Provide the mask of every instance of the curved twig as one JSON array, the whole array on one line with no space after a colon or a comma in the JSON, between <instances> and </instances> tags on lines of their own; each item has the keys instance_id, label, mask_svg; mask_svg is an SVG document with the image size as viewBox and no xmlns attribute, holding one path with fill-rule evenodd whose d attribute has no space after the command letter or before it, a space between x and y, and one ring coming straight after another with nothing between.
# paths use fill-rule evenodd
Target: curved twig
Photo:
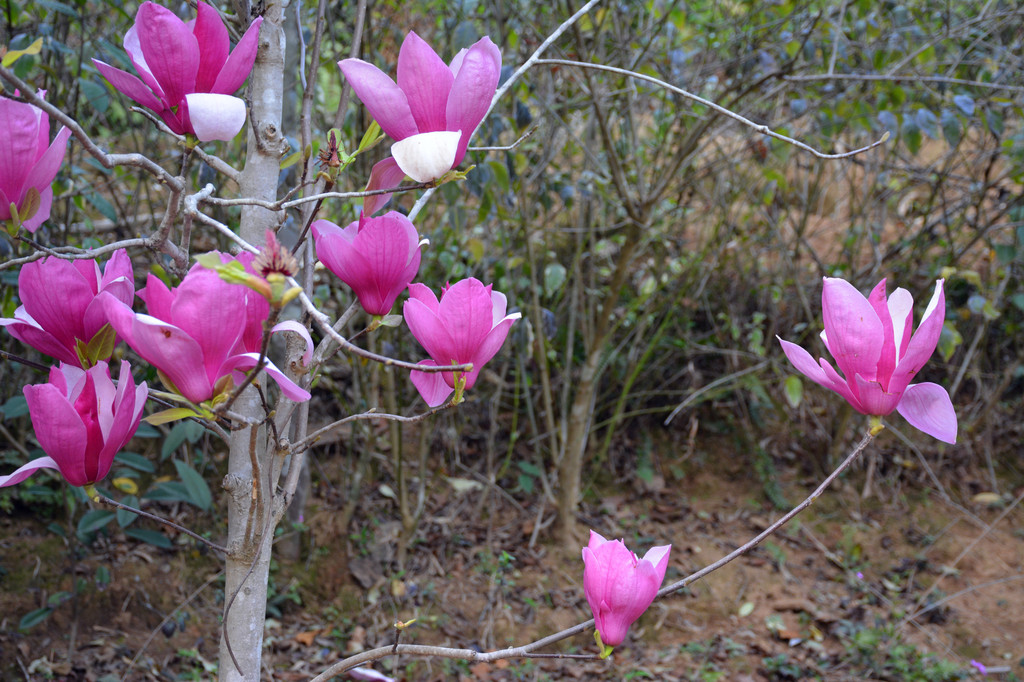
<instances>
[{"instance_id":1,"label":"curved twig","mask_svg":"<svg viewBox=\"0 0 1024 682\"><path fill-rule=\"evenodd\" d=\"M559 59L538 59L535 63L577 67L605 71L649 82L712 109L722 115L737 121L759 133L782 141L805 151L818 158L828 160L843 159L858 155L885 143L889 137L888 131L879 139L868 145L848 152L836 153L825 153L795 139L776 132L764 125L757 124L743 116L717 104L657 78L637 72L601 64Z\"/></svg>"}]
</instances>

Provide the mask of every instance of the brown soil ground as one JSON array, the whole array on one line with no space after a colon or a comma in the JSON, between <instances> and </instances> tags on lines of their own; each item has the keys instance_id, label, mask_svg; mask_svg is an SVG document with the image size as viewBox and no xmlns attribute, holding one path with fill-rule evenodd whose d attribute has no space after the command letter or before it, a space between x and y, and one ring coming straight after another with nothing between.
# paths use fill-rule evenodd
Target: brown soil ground
<instances>
[{"instance_id":1,"label":"brown soil ground","mask_svg":"<svg viewBox=\"0 0 1024 682\"><path fill-rule=\"evenodd\" d=\"M792 525L751 553L682 592L653 604L608 661L549 658L472 665L447 661L385 660L376 669L403 680L776 680L953 679L978 673L970 661L985 663L997 680L1024 676L1024 511L1011 494L986 497L988 474L964 472L945 490L928 489L909 466L878 469L870 496L863 498L864 466L850 473ZM273 606L279 611L267 623L264 680L307 680L344 655L395 641L394 621L416 619L401 641L487 649L528 642L591 617L582 593L579 547L558 547L549 528L535 535L534 524L545 516L509 494L482 487L459 493L442 479L433 485L417 537L402 571L396 570L397 511L378 485L364 487L365 500L349 530L338 526L343 465L322 460L306 518L303 561L275 564ZM24 510L0 517L0 671L3 680L168 680L213 678L223 589L217 561L182 537L173 552L141 544L113 532L85 550L73 565L63 541ZM667 580L675 580L712 561L749 539L781 512L769 508L748 463L724 449L695 456L682 473L606 486L616 492L588 499L583 519L608 537L621 537L640 554L653 544L674 543ZM18 620L60 590L70 590L78 580L80 596L60 605L47 620L24 633L17 630ZM786 478L780 487L792 502L802 498L818 479L810 473ZM548 653L593 653L596 649L589 633L556 644ZM191 508L154 509L194 527L210 523ZM110 582L101 586L95 578L99 567L109 568ZM947 677L934 671L939 658L949 662Z\"/></svg>"}]
</instances>

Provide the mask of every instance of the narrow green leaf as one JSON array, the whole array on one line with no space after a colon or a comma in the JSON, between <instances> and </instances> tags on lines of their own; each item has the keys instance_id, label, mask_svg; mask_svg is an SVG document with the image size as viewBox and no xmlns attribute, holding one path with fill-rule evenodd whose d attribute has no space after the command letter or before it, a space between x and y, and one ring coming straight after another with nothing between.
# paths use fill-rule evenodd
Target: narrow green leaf
<instances>
[{"instance_id":1,"label":"narrow green leaf","mask_svg":"<svg viewBox=\"0 0 1024 682\"><path fill-rule=\"evenodd\" d=\"M23 616L19 622L18 630L28 630L47 619L54 610L49 607L46 607L34 610Z\"/></svg>"},{"instance_id":2,"label":"narrow green leaf","mask_svg":"<svg viewBox=\"0 0 1024 682\"><path fill-rule=\"evenodd\" d=\"M124 530L125 535L162 549L173 549L173 545L167 537L160 532L141 528L128 528Z\"/></svg>"},{"instance_id":3,"label":"narrow green leaf","mask_svg":"<svg viewBox=\"0 0 1024 682\"><path fill-rule=\"evenodd\" d=\"M189 502L205 511L209 509L212 503L212 497L211 492L205 480L190 465L183 461L175 459L174 463L178 473L189 494Z\"/></svg>"},{"instance_id":4,"label":"narrow green leaf","mask_svg":"<svg viewBox=\"0 0 1024 682\"><path fill-rule=\"evenodd\" d=\"M802 401L803 393L803 387L802 380L797 375L789 375L784 382L784 394L789 405L793 408L798 407Z\"/></svg>"},{"instance_id":5,"label":"narrow green leaf","mask_svg":"<svg viewBox=\"0 0 1024 682\"><path fill-rule=\"evenodd\" d=\"M77 528L78 534L90 534L102 528L115 519L115 513L104 509L94 509L85 513L79 522Z\"/></svg>"}]
</instances>

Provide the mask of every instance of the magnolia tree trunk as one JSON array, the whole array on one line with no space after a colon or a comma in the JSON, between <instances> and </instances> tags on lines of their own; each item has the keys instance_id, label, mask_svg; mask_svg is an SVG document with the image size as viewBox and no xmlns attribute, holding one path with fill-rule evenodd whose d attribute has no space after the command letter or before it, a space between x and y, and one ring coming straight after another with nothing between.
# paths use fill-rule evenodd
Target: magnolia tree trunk
<instances>
[{"instance_id":1,"label":"magnolia tree trunk","mask_svg":"<svg viewBox=\"0 0 1024 682\"><path fill-rule=\"evenodd\" d=\"M265 416L256 390L250 386L231 409L256 425L233 431L230 444L229 471L223 483L230 496L228 523L224 622L220 646L219 671L221 680L258 681L260 677L268 578L274 529L272 521L275 488L281 464L268 444L266 429L258 425ZM258 55L250 79L250 112L246 162L240 181L242 196L272 201L276 199L280 159L283 146L282 111L285 38L283 23L285 3L271 0L265 4L264 20L260 30ZM242 211L240 237L252 244L263 244L265 230L276 225L276 214L263 208L245 205Z\"/></svg>"}]
</instances>

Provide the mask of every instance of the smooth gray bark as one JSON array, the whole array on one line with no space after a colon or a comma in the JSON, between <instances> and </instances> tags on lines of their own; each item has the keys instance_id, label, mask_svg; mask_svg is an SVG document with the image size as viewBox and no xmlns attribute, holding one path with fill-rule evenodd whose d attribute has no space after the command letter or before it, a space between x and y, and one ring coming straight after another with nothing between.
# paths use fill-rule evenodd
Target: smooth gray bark
<instances>
[{"instance_id":1,"label":"smooth gray bark","mask_svg":"<svg viewBox=\"0 0 1024 682\"><path fill-rule=\"evenodd\" d=\"M233 431L230 446L228 474L223 484L231 498L229 503L225 598L225 619L219 654L219 678L223 681L258 681L260 676L269 569L274 529L273 518L274 492L279 474L279 463L268 443L266 429L258 425ZM240 180L242 197L276 200L280 159L284 147L281 121L285 41L283 26L285 2L271 0L265 4L257 57L249 82L250 104L246 164ZM277 214L262 208L247 206L242 211L240 236L251 244L264 244L265 231L277 225ZM250 386L233 407L233 411L258 424L265 416L256 390Z\"/></svg>"}]
</instances>

